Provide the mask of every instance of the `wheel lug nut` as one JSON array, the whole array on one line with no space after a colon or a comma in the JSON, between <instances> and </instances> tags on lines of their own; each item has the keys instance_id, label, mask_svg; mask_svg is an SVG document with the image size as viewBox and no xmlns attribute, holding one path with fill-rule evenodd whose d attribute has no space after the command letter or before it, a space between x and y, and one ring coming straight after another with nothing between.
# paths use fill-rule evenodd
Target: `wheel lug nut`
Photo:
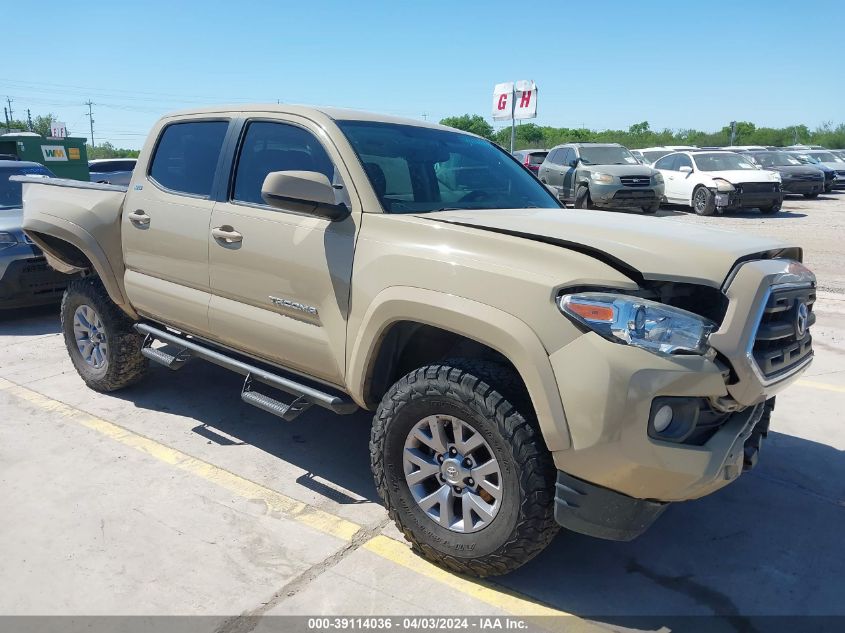
<instances>
[{"instance_id":1,"label":"wheel lug nut","mask_svg":"<svg viewBox=\"0 0 845 633\"><path fill-rule=\"evenodd\" d=\"M464 458L463 465L466 467L470 467L472 464L471 460L468 458L466 458L465 460Z\"/></svg>"},{"instance_id":2,"label":"wheel lug nut","mask_svg":"<svg viewBox=\"0 0 845 633\"><path fill-rule=\"evenodd\" d=\"M453 456L457 454L457 452L456 448L453 447L449 449L449 453Z\"/></svg>"},{"instance_id":3,"label":"wheel lug nut","mask_svg":"<svg viewBox=\"0 0 845 633\"><path fill-rule=\"evenodd\" d=\"M472 478L468 478L467 480L467 484L471 486L474 485L475 482L474 481Z\"/></svg>"},{"instance_id":4,"label":"wheel lug nut","mask_svg":"<svg viewBox=\"0 0 845 633\"><path fill-rule=\"evenodd\" d=\"M462 488L459 486L454 486L454 491L459 494L462 492Z\"/></svg>"},{"instance_id":5,"label":"wheel lug nut","mask_svg":"<svg viewBox=\"0 0 845 633\"><path fill-rule=\"evenodd\" d=\"M437 461L441 463L445 460L444 459L443 455L439 454L437 456Z\"/></svg>"}]
</instances>

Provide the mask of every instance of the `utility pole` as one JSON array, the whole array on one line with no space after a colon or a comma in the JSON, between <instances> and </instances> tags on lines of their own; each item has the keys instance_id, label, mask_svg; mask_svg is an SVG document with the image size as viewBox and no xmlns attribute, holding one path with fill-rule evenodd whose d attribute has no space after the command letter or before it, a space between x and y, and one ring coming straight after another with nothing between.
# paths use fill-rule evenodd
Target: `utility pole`
<instances>
[{"instance_id":1,"label":"utility pole","mask_svg":"<svg viewBox=\"0 0 845 633\"><path fill-rule=\"evenodd\" d=\"M429 116L428 113L422 113L422 116L425 121L427 121Z\"/></svg>"},{"instance_id":2,"label":"utility pole","mask_svg":"<svg viewBox=\"0 0 845 633\"><path fill-rule=\"evenodd\" d=\"M28 128L31 133L33 131L33 127L30 109L28 107L27 112L27 118Z\"/></svg>"},{"instance_id":3,"label":"utility pole","mask_svg":"<svg viewBox=\"0 0 845 633\"><path fill-rule=\"evenodd\" d=\"M89 111L87 115L89 119L90 130L91 142L92 150L95 146L94 135L94 121L93 117L92 108L93 104L89 98L89 101L84 104L89 107Z\"/></svg>"},{"instance_id":4,"label":"utility pole","mask_svg":"<svg viewBox=\"0 0 845 633\"><path fill-rule=\"evenodd\" d=\"M6 106L4 106L4 114L6 125L6 129L7 133L10 132L10 125L9 121L8 110Z\"/></svg>"},{"instance_id":5,"label":"utility pole","mask_svg":"<svg viewBox=\"0 0 845 633\"><path fill-rule=\"evenodd\" d=\"M13 114L12 105L11 105L13 100L9 97L7 95L8 111L8 115L9 121L14 121Z\"/></svg>"}]
</instances>

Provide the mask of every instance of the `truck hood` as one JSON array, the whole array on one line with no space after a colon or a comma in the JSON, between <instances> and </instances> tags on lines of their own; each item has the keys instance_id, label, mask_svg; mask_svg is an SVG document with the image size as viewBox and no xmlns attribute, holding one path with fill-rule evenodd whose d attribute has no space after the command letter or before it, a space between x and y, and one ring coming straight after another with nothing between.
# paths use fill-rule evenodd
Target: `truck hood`
<instances>
[{"instance_id":1,"label":"truck hood","mask_svg":"<svg viewBox=\"0 0 845 633\"><path fill-rule=\"evenodd\" d=\"M781 256L801 259L801 249L773 240L733 231L698 227L661 218L645 218L633 215L586 210L554 209L498 209L431 212L418 215L423 219L491 231L560 246L592 256L621 271L638 283L644 280L664 280L703 284L719 289L738 260L751 257L766 258Z\"/></svg>"}]
</instances>

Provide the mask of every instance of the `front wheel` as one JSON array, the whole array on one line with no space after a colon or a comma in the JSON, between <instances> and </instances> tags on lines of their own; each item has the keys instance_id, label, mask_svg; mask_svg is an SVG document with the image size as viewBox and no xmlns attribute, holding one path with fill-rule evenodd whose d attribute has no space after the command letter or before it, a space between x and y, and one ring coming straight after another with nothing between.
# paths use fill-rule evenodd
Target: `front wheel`
<instances>
[{"instance_id":1,"label":"front wheel","mask_svg":"<svg viewBox=\"0 0 845 633\"><path fill-rule=\"evenodd\" d=\"M704 216L712 215L715 211L715 197L712 191L706 187L700 186L694 191L692 199L692 206L696 214Z\"/></svg>"},{"instance_id":2,"label":"front wheel","mask_svg":"<svg viewBox=\"0 0 845 633\"><path fill-rule=\"evenodd\" d=\"M774 214L782 210L782 206L781 202L768 207L760 208L760 211L764 214Z\"/></svg>"},{"instance_id":3,"label":"front wheel","mask_svg":"<svg viewBox=\"0 0 845 633\"><path fill-rule=\"evenodd\" d=\"M816 198L820 195L819 192L814 192L816 193L809 193L803 194L805 198L813 199Z\"/></svg>"},{"instance_id":4,"label":"front wheel","mask_svg":"<svg viewBox=\"0 0 845 633\"><path fill-rule=\"evenodd\" d=\"M109 392L123 388L140 380L147 373L148 361L141 353L142 338L132 327L132 322L111 300L99 279L94 277L72 280L64 292L61 307L61 324L67 350L77 371L87 385L96 391Z\"/></svg>"},{"instance_id":5,"label":"front wheel","mask_svg":"<svg viewBox=\"0 0 845 633\"><path fill-rule=\"evenodd\" d=\"M519 382L512 371L495 363L459 359L414 370L398 381L383 398L374 418L370 447L372 467L376 485L391 517L415 550L450 570L482 577L510 572L534 557L551 541L558 529L553 517L554 491L556 470Z\"/></svg>"},{"instance_id":6,"label":"front wheel","mask_svg":"<svg viewBox=\"0 0 845 633\"><path fill-rule=\"evenodd\" d=\"M660 203L658 202L646 207L642 207L642 212L645 214L652 214L656 213L659 209L660 207Z\"/></svg>"},{"instance_id":7,"label":"front wheel","mask_svg":"<svg viewBox=\"0 0 845 633\"><path fill-rule=\"evenodd\" d=\"M593 209L595 208L590 195L588 187L584 186L579 186L576 191L574 203L574 208L587 209Z\"/></svg>"}]
</instances>

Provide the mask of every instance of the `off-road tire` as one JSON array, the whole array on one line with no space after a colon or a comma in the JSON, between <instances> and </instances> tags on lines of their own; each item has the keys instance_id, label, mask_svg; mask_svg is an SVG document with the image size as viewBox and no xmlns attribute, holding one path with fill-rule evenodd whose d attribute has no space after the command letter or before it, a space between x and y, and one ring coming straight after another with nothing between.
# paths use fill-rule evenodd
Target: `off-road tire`
<instances>
[{"instance_id":1,"label":"off-road tire","mask_svg":"<svg viewBox=\"0 0 845 633\"><path fill-rule=\"evenodd\" d=\"M764 214L769 215L774 214L782 210L782 204L776 204L769 207L760 208L760 212Z\"/></svg>"},{"instance_id":2,"label":"off-road tire","mask_svg":"<svg viewBox=\"0 0 845 633\"><path fill-rule=\"evenodd\" d=\"M439 364L422 367L404 376L385 394L374 417L370 446L372 471L377 489L396 525L418 553L449 570L481 577L508 573L531 559L549 544L559 529L553 517L556 470L542 437L524 387L511 368L494 362L465 359L452 359ZM501 465L503 494L502 507L489 525L474 533L457 533L439 525L418 506L406 484L402 458L405 439L410 429L422 418L438 413L458 416L483 436Z\"/></svg>"},{"instance_id":3,"label":"off-road tire","mask_svg":"<svg viewBox=\"0 0 845 633\"><path fill-rule=\"evenodd\" d=\"M577 188L575 196L574 205L575 208L586 209L595 209L595 206L592 201L588 187L582 185Z\"/></svg>"},{"instance_id":4,"label":"off-road tire","mask_svg":"<svg viewBox=\"0 0 845 633\"><path fill-rule=\"evenodd\" d=\"M67 350L75 368L89 388L102 392L112 392L136 383L144 377L149 367L148 359L141 354L143 337L134 330L132 320L113 303L98 277L88 277L71 281L65 291L61 302L61 326ZM82 305L88 305L98 314L106 332L107 352L104 367L95 368L86 363L77 346L74 334L73 323L75 310Z\"/></svg>"},{"instance_id":5,"label":"off-road tire","mask_svg":"<svg viewBox=\"0 0 845 633\"><path fill-rule=\"evenodd\" d=\"M692 208L697 215L707 216L713 215L716 209L715 196L711 190L704 186L699 186L694 191L692 195ZM703 204L697 204L697 196L703 196L704 202Z\"/></svg>"}]
</instances>

